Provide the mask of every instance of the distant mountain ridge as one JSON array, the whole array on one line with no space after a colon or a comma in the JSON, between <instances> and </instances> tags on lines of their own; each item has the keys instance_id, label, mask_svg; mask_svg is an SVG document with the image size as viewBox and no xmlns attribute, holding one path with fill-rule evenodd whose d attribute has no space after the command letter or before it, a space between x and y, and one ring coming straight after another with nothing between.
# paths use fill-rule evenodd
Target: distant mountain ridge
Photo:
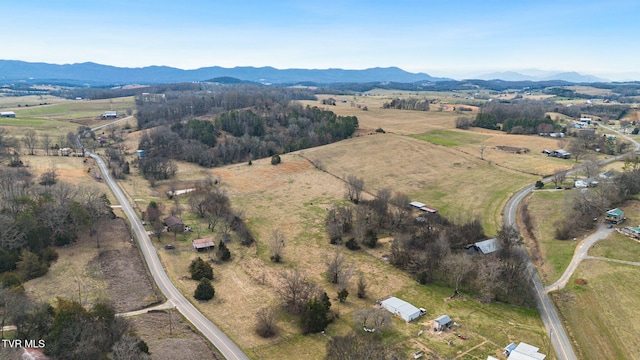
<instances>
[{"instance_id":1,"label":"distant mountain ridge","mask_svg":"<svg viewBox=\"0 0 640 360\"><path fill-rule=\"evenodd\" d=\"M217 66L200 68L193 70L186 70L165 66L151 66L139 68L124 68L98 64L90 62L63 65L44 63L35 63L16 60L0 60L0 82L29 81L68 81L100 85L148 84L204 81L216 78L232 77L240 80L257 82L265 84L291 84L303 82L326 83L400 82L401 83L448 81L453 79L433 77L425 73L411 73L396 67L372 68L361 70L327 69L278 69L271 67L242 67L226 68Z\"/></svg>"},{"instance_id":2,"label":"distant mountain ridge","mask_svg":"<svg viewBox=\"0 0 640 360\"><path fill-rule=\"evenodd\" d=\"M531 69L520 72L513 71L497 72L480 75L475 78L485 80L498 80L496 79L507 81L538 81L561 80L574 83L585 83L610 82L610 80L591 75L574 72L564 72L544 71L535 69Z\"/></svg>"}]
</instances>

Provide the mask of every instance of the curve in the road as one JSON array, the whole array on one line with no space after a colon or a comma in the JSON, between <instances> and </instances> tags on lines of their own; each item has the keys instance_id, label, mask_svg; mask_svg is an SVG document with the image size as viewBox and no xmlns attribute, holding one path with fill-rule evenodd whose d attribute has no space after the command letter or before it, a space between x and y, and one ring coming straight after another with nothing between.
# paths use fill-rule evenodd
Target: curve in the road
<instances>
[{"instance_id":1,"label":"curve in the road","mask_svg":"<svg viewBox=\"0 0 640 360\"><path fill-rule=\"evenodd\" d=\"M120 187L111 176L105 163L100 156L94 153L87 152L97 163L107 184L122 207L136 235L141 250L150 272L159 289L164 295L186 319L192 323L196 329L208 339L226 359L248 360L247 356L240 350L238 346L196 308L192 303L187 300L171 281L165 271L146 231L135 211Z\"/></svg>"}]
</instances>

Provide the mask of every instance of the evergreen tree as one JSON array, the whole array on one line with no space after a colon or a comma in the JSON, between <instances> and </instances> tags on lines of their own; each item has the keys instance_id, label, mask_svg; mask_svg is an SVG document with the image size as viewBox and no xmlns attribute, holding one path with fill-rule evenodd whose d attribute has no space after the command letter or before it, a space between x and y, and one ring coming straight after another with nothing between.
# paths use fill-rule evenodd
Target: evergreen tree
<instances>
[{"instance_id":1,"label":"evergreen tree","mask_svg":"<svg viewBox=\"0 0 640 360\"><path fill-rule=\"evenodd\" d=\"M317 298L314 298L308 301L302 313L301 322L302 329L304 334L315 333L323 331L330 322L328 315L327 305Z\"/></svg>"},{"instance_id":2,"label":"evergreen tree","mask_svg":"<svg viewBox=\"0 0 640 360\"><path fill-rule=\"evenodd\" d=\"M230 260L231 256L231 254L224 241L220 240L220 242L217 251L217 256L218 260L222 261L226 261Z\"/></svg>"},{"instance_id":3,"label":"evergreen tree","mask_svg":"<svg viewBox=\"0 0 640 360\"><path fill-rule=\"evenodd\" d=\"M205 278L202 278L199 283L194 293L194 297L198 300L205 301L209 300L213 298L215 294L215 290L209 279Z\"/></svg>"},{"instance_id":4,"label":"evergreen tree","mask_svg":"<svg viewBox=\"0 0 640 360\"><path fill-rule=\"evenodd\" d=\"M213 280L213 272L211 266L201 258L199 257L193 260L189 266L189 269L192 279L198 281L204 278L211 280Z\"/></svg>"}]
</instances>

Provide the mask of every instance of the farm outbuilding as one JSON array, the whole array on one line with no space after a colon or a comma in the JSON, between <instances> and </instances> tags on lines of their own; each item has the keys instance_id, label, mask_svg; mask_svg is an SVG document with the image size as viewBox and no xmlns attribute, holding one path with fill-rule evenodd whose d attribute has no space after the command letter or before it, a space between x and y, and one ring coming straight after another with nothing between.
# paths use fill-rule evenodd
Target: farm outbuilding
<instances>
[{"instance_id":1,"label":"farm outbuilding","mask_svg":"<svg viewBox=\"0 0 640 360\"><path fill-rule=\"evenodd\" d=\"M114 119L118 117L117 112L118 111L105 111L101 116L102 119Z\"/></svg>"},{"instance_id":2,"label":"farm outbuilding","mask_svg":"<svg viewBox=\"0 0 640 360\"><path fill-rule=\"evenodd\" d=\"M204 238L200 239L197 239L192 241L192 245L195 250L198 251L206 251L214 248L214 244L212 238Z\"/></svg>"},{"instance_id":3,"label":"farm outbuilding","mask_svg":"<svg viewBox=\"0 0 640 360\"><path fill-rule=\"evenodd\" d=\"M387 310L393 314L399 316L406 321L409 322L417 318L421 315L421 310L418 308L407 302L395 297L391 297L381 302L381 307Z\"/></svg>"},{"instance_id":4,"label":"farm outbuilding","mask_svg":"<svg viewBox=\"0 0 640 360\"><path fill-rule=\"evenodd\" d=\"M516 346L513 342L506 347L505 346L504 354L508 356L507 360L544 360L547 356L538 352L539 348L525 343L521 342Z\"/></svg>"},{"instance_id":5,"label":"farm outbuilding","mask_svg":"<svg viewBox=\"0 0 640 360\"><path fill-rule=\"evenodd\" d=\"M436 331L440 331L445 330L451 326L452 322L451 318L447 315L442 315L434 320L434 330Z\"/></svg>"},{"instance_id":6,"label":"farm outbuilding","mask_svg":"<svg viewBox=\"0 0 640 360\"><path fill-rule=\"evenodd\" d=\"M6 111L4 112L0 112L0 117L15 118L16 116L15 112L11 111Z\"/></svg>"}]
</instances>

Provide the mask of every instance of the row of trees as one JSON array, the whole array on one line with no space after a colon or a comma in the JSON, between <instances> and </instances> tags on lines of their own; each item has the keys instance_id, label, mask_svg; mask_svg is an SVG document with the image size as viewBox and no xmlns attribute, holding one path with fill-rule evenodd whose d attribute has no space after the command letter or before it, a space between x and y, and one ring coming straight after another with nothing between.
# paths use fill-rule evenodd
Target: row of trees
<instances>
[{"instance_id":1,"label":"row of trees","mask_svg":"<svg viewBox=\"0 0 640 360\"><path fill-rule=\"evenodd\" d=\"M412 98L404 99L396 98L389 102L384 102L382 107L385 109L413 110L418 111L429 111L430 105L430 101L426 99L422 99Z\"/></svg>"}]
</instances>

